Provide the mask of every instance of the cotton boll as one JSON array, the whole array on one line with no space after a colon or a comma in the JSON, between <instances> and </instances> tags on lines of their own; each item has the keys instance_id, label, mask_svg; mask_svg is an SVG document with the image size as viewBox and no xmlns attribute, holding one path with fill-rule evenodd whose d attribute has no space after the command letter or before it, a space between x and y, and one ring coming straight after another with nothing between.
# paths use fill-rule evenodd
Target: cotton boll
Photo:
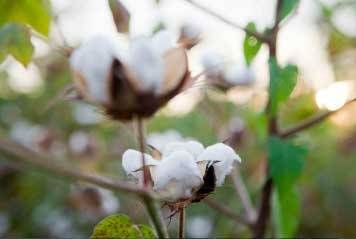
<instances>
[{"instance_id":1,"label":"cotton boll","mask_svg":"<svg viewBox=\"0 0 356 239\"><path fill-rule=\"evenodd\" d=\"M167 157L163 158L161 163L156 167L156 171L155 176L153 179L154 183L154 189L162 196L167 198L167 200L175 201L179 199L183 199L188 198L192 195L192 191L198 187L202 184L202 177L200 173L199 169L192 155L185 151L177 151L172 153Z\"/></svg>"},{"instance_id":2,"label":"cotton boll","mask_svg":"<svg viewBox=\"0 0 356 239\"><path fill-rule=\"evenodd\" d=\"M131 175L137 178L139 172L135 172L143 167L142 166L142 153L138 151L130 149L125 151L122 157L122 165L125 171L128 175ZM148 166L156 165L160 162L159 161L154 159L149 155L148 154L144 154L145 160L145 164Z\"/></svg>"},{"instance_id":3,"label":"cotton boll","mask_svg":"<svg viewBox=\"0 0 356 239\"><path fill-rule=\"evenodd\" d=\"M223 183L225 178L231 171L233 167L233 163L236 161L241 162L240 158L235 152L232 148L222 143L218 143L207 147L201 155L199 155L198 161L220 161L216 163L215 162L214 166L217 182L216 181L217 186L221 186Z\"/></svg>"},{"instance_id":4,"label":"cotton boll","mask_svg":"<svg viewBox=\"0 0 356 239\"><path fill-rule=\"evenodd\" d=\"M143 90L149 90L157 91L160 87L164 78L164 62L160 52L157 51L155 46L152 45L151 40L147 38L142 37L133 40L130 46L129 53L130 56L129 61L129 65L136 78L142 83Z\"/></svg>"},{"instance_id":5,"label":"cotton boll","mask_svg":"<svg viewBox=\"0 0 356 239\"><path fill-rule=\"evenodd\" d=\"M167 156L176 151L182 150L183 151L189 152L194 158L195 159L197 158L199 154L201 154L204 150L204 146L200 143L196 141L190 140L192 141L182 142L174 142L167 144L163 151L163 156Z\"/></svg>"},{"instance_id":6,"label":"cotton boll","mask_svg":"<svg viewBox=\"0 0 356 239\"><path fill-rule=\"evenodd\" d=\"M101 103L107 103L109 99L107 80L110 70L114 58L125 58L125 52L120 49L120 43L114 37L102 36L95 36L83 44L76 50L72 53L70 60L71 67L84 78L88 93L92 100L98 101Z\"/></svg>"},{"instance_id":7,"label":"cotton boll","mask_svg":"<svg viewBox=\"0 0 356 239\"><path fill-rule=\"evenodd\" d=\"M224 80L228 83L232 85L251 85L254 81L255 77L253 72L248 68L242 66L238 64L234 64L236 65L231 66L225 71L224 76Z\"/></svg>"}]
</instances>

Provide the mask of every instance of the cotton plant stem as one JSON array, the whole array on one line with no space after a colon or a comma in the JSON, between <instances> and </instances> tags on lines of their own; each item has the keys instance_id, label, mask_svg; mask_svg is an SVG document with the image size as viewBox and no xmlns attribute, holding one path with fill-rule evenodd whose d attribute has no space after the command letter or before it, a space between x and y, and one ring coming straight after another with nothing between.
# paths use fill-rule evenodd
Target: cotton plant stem
<instances>
[{"instance_id":1,"label":"cotton plant stem","mask_svg":"<svg viewBox=\"0 0 356 239\"><path fill-rule=\"evenodd\" d=\"M184 207L179 210L179 215L178 232L178 237L179 239L183 239L184 238L185 228L185 209Z\"/></svg>"},{"instance_id":2,"label":"cotton plant stem","mask_svg":"<svg viewBox=\"0 0 356 239\"><path fill-rule=\"evenodd\" d=\"M262 189L262 193L260 205L257 217L253 227L254 238L264 238L266 231L271 212L271 200L273 189L273 179L268 177L269 166L267 162L266 175L266 181ZM279 31L279 25L280 21L279 17L282 7L283 0L277 0L276 6L275 17L275 22L268 38L270 40L267 42L269 49L270 57L277 58L277 39ZM269 97L265 112L267 117L268 125L268 136L278 136L278 122L276 116L278 114L272 114L270 109L271 105L271 100L270 95Z\"/></svg>"},{"instance_id":3,"label":"cotton plant stem","mask_svg":"<svg viewBox=\"0 0 356 239\"><path fill-rule=\"evenodd\" d=\"M143 172L143 187L147 188L149 185L149 172L147 166L146 168L145 150L145 144L144 127L143 122L141 118L139 116L137 119L137 123L138 139L139 143L140 151L142 155L141 160L142 158Z\"/></svg>"},{"instance_id":4,"label":"cotton plant stem","mask_svg":"<svg viewBox=\"0 0 356 239\"><path fill-rule=\"evenodd\" d=\"M157 232L159 238L168 238L168 233L159 208L156 203L154 194L150 190L132 185L128 183L117 180L111 180L97 175L85 173L77 169L56 162L50 157L40 154L17 143L8 139L0 138L0 155L4 156L8 159L15 160L19 162L28 164L47 172L51 173L51 175L60 177L74 181L82 181L88 183L117 192L124 192L139 197L142 201L146 208Z\"/></svg>"},{"instance_id":5,"label":"cotton plant stem","mask_svg":"<svg viewBox=\"0 0 356 239\"><path fill-rule=\"evenodd\" d=\"M155 200L152 200L152 198L144 196L143 199L143 201L147 209L147 211L149 215L156 230L158 238L169 238L168 230L162 215L160 208Z\"/></svg>"},{"instance_id":6,"label":"cotton plant stem","mask_svg":"<svg viewBox=\"0 0 356 239\"><path fill-rule=\"evenodd\" d=\"M255 209L252 204L249 193L248 192L241 176L239 169L235 167L232 171L231 176L232 181L237 192L241 200L243 206L246 212L247 217L249 221L253 222L256 218L256 213Z\"/></svg>"},{"instance_id":7,"label":"cotton plant stem","mask_svg":"<svg viewBox=\"0 0 356 239\"><path fill-rule=\"evenodd\" d=\"M233 212L230 208L219 203L212 199L208 198L205 198L203 202L211 208L219 212L229 218L240 224L242 224L248 227L250 227L252 226L250 222L245 218Z\"/></svg>"},{"instance_id":8,"label":"cotton plant stem","mask_svg":"<svg viewBox=\"0 0 356 239\"><path fill-rule=\"evenodd\" d=\"M157 232L159 238L169 238L168 231L166 226L160 209L155 201L147 197L143 197L143 201L146 207L152 221L153 225L154 225ZM146 166L145 150L146 146L144 130L144 126L142 118L137 117L137 124L138 138L140 149L142 155L143 175L143 189L146 189L150 187L150 181L149 179L150 175L147 167Z\"/></svg>"}]
</instances>

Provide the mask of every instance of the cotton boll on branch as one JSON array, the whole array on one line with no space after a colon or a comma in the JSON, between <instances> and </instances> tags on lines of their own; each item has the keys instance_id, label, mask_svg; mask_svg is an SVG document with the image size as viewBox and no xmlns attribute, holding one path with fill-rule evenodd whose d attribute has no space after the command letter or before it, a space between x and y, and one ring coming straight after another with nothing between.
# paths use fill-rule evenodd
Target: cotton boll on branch
<instances>
[{"instance_id":1,"label":"cotton boll on branch","mask_svg":"<svg viewBox=\"0 0 356 239\"><path fill-rule=\"evenodd\" d=\"M182 91L190 78L190 73L188 69L188 64L186 52L182 47L175 47L169 34L165 32L160 32L152 37L147 37L143 36L132 39L129 45L122 38L110 36L98 36L91 39L82 45L73 52L70 60L75 79L76 87L80 97L85 100L100 105L105 109L105 113L115 120L130 120L135 117L146 118L152 116L158 109L162 107L172 98Z\"/></svg>"},{"instance_id":2,"label":"cotton boll on branch","mask_svg":"<svg viewBox=\"0 0 356 239\"><path fill-rule=\"evenodd\" d=\"M156 174L154 180L154 190L159 194L167 198L168 201L175 201L181 199L188 198L192 196L192 191L199 187L202 182L202 177L199 169L192 155L184 151L177 151L172 153L167 157L163 158L162 162L157 166L156 170Z\"/></svg>"},{"instance_id":3,"label":"cotton boll on branch","mask_svg":"<svg viewBox=\"0 0 356 239\"><path fill-rule=\"evenodd\" d=\"M233 167L234 161L241 162L240 158L235 152L232 148L222 143L218 143L207 147L202 154L199 155L198 161L209 161L211 162L218 161L218 162L214 164L215 173L217 180L216 182L217 186L221 186L223 183L225 178L231 171Z\"/></svg>"}]
</instances>

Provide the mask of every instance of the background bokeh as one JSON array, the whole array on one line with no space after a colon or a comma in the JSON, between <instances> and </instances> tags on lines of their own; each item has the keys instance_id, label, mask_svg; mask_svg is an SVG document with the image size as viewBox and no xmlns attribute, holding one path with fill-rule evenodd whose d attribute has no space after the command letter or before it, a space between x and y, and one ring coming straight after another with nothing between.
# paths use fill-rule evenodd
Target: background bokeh
<instances>
[{"instance_id":1,"label":"background bokeh","mask_svg":"<svg viewBox=\"0 0 356 239\"><path fill-rule=\"evenodd\" d=\"M79 101L67 100L59 96L72 79L67 59L57 46L77 46L91 36L98 34L117 34L106 1L96 0L51 0L54 17L49 39L33 36L32 41L35 46L35 57L32 63L26 68L9 56L0 66L0 134L41 153L50 155L52 159L77 167L86 172L96 172L109 177L127 179L121 168L121 155L126 148L138 148L134 124L113 122L104 115L100 109ZM300 79L291 99L281 108L280 119L282 127L287 127L321 110L335 110L355 95L356 83L356 1L325 1L303 0L294 16L283 26L278 43L278 57L282 63L292 62L300 68ZM152 119L146 121L147 140L165 141L170 137L188 137L197 139L206 146L234 135L234 144L243 161L239 167L254 203L258 202L260 189L263 184L266 146L265 120L261 113L266 102L267 70L268 50L263 47L250 67L254 81L246 86L237 86L222 90L214 88L204 81L176 97ZM74 183L41 171L28 165L17 164L0 155L0 237L12 236L21 237L89 237L94 225L105 216L117 212L125 213L138 223L147 223L147 217L143 207L135 199L124 194L117 194L82 183ZM356 237L355 221L356 217L356 126L355 121L356 105L350 105L319 125L298 135L297 142L308 146L309 151L302 177L297 186L302 199L302 216L297 235L312 237ZM193 74L201 72L203 68L202 61L208 54L222 57L225 66L240 65L242 71L246 70L242 48L244 34L180 0L162 0L158 2L148 0L122 1L131 14L130 35L151 34L158 29L165 28L177 35L181 26L192 24L201 31L201 42L189 52L190 67ZM188 207L187 235L191 237L220 237L249 236L247 229L202 203ZM242 26L253 20L261 31L272 24L274 0L239 1L235 0L212 1L201 1L205 5ZM210 196L238 213L243 209L231 182L227 181L223 187ZM175 219L168 229L176 230Z\"/></svg>"}]
</instances>

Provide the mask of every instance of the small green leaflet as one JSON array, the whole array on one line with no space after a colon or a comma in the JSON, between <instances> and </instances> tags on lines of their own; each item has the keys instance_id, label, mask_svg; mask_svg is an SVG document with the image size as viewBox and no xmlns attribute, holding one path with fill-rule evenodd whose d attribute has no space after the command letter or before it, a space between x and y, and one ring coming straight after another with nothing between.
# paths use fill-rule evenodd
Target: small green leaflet
<instances>
[{"instance_id":1,"label":"small green leaflet","mask_svg":"<svg viewBox=\"0 0 356 239\"><path fill-rule=\"evenodd\" d=\"M250 65L253 59L254 59L262 45L256 38L250 35L246 34L243 44L245 60L247 65ZM252 31L256 31L256 27L254 23L250 22L246 27L248 29Z\"/></svg>"},{"instance_id":2,"label":"small green leaflet","mask_svg":"<svg viewBox=\"0 0 356 239\"><path fill-rule=\"evenodd\" d=\"M299 0L282 0L282 5L281 10L278 17L278 22L282 21L285 18L298 6L299 2Z\"/></svg>"},{"instance_id":3,"label":"small green leaflet","mask_svg":"<svg viewBox=\"0 0 356 239\"><path fill-rule=\"evenodd\" d=\"M275 227L276 238L292 238L295 234L298 228L300 215L300 200L299 196L294 187L284 191L278 190L278 189L274 191L273 200L273 220Z\"/></svg>"},{"instance_id":4,"label":"small green leaflet","mask_svg":"<svg viewBox=\"0 0 356 239\"><path fill-rule=\"evenodd\" d=\"M30 33L26 27L18 24L8 24L0 28L0 63L10 54L17 60L26 66L27 66L31 59L33 54L34 49L30 39Z\"/></svg>"},{"instance_id":5,"label":"small green leaflet","mask_svg":"<svg viewBox=\"0 0 356 239\"><path fill-rule=\"evenodd\" d=\"M293 90L297 82L298 70L295 65L288 65L283 68L279 66L275 58L271 57L269 60L270 82L269 90L270 98L269 106L269 110L272 115L275 115L278 109L279 104L284 101L289 97Z\"/></svg>"},{"instance_id":6,"label":"small green leaflet","mask_svg":"<svg viewBox=\"0 0 356 239\"><path fill-rule=\"evenodd\" d=\"M91 239L104 239L115 238L119 239L123 238L127 239L132 238L144 239L149 238L157 238L157 237L151 228L145 225L137 225L133 224L129 217L123 214L115 214L107 217L98 223L95 227L92 234Z\"/></svg>"},{"instance_id":7,"label":"small green leaflet","mask_svg":"<svg viewBox=\"0 0 356 239\"><path fill-rule=\"evenodd\" d=\"M50 25L51 17L49 1L47 0L0 0L0 26L10 22L14 22L29 25L34 29L40 33L46 36L48 35Z\"/></svg>"},{"instance_id":8,"label":"small green leaflet","mask_svg":"<svg viewBox=\"0 0 356 239\"><path fill-rule=\"evenodd\" d=\"M301 173L304 165L304 161L307 151L304 147L295 145L291 142L275 137L270 137L268 145L269 161L269 175L275 184L273 207L274 209L273 214L276 227L277 237L293 237L297 229L300 215L300 204L298 195L295 189L295 184Z\"/></svg>"}]
</instances>

